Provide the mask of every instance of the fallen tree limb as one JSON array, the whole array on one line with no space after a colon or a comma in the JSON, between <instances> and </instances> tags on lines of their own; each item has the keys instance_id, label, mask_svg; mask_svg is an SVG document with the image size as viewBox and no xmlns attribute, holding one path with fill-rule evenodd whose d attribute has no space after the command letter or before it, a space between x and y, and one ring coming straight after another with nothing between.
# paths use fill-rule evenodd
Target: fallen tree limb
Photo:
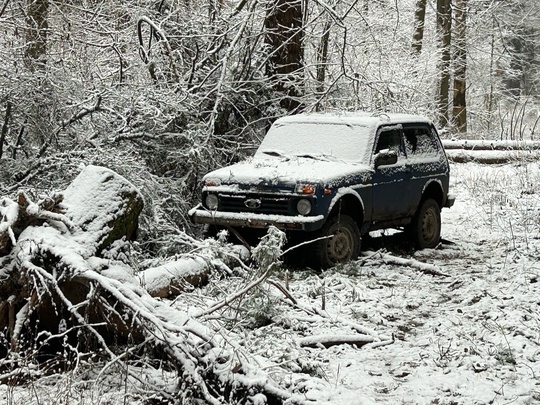
<instances>
[{"instance_id":1,"label":"fallen tree limb","mask_svg":"<svg viewBox=\"0 0 540 405\"><path fill-rule=\"evenodd\" d=\"M354 345L361 347L369 343L375 342L375 339L371 336L359 334L353 335L319 335L311 336L303 338L298 341L301 347L309 347L316 348L320 347L327 348L337 345L347 344Z\"/></svg>"},{"instance_id":2,"label":"fallen tree limb","mask_svg":"<svg viewBox=\"0 0 540 405\"><path fill-rule=\"evenodd\" d=\"M397 265L410 267L423 273L436 276L446 277L450 277L450 275L441 271L436 266L413 259L407 259L391 255L386 253L380 252L363 252L363 255L371 259L376 258L378 255L383 262Z\"/></svg>"},{"instance_id":3,"label":"fallen tree limb","mask_svg":"<svg viewBox=\"0 0 540 405\"><path fill-rule=\"evenodd\" d=\"M528 140L453 140L443 139L442 143L445 150L453 150L457 149L481 151L482 150L511 151L540 150L540 141Z\"/></svg>"},{"instance_id":4,"label":"fallen tree limb","mask_svg":"<svg viewBox=\"0 0 540 405\"><path fill-rule=\"evenodd\" d=\"M485 164L503 164L521 161L537 161L540 157L540 150L467 150L457 149L455 150L448 150L446 154L447 154L449 160L455 163L462 163L473 162Z\"/></svg>"},{"instance_id":5,"label":"fallen tree limb","mask_svg":"<svg viewBox=\"0 0 540 405\"><path fill-rule=\"evenodd\" d=\"M207 283L210 269L208 261L196 257L194 258L188 257L169 263L160 266L147 269L138 273L142 285L144 286L151 296L163 298L175 296L191 287L199 287Z\"/></svg>"}]
</instances>

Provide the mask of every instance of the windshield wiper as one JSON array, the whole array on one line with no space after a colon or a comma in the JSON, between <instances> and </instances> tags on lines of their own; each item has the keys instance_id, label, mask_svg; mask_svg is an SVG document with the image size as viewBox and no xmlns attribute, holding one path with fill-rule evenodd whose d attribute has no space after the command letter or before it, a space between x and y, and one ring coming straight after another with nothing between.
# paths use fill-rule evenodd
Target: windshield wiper
<instances>
[{"instance_id":1,"label":"windshield wiper","mask_svg":"<svg viewBox=\"0 0 540 405\"><path fill-rule=\"evenodd\" d=\"M287 160L291 160L288 157L281 153L275 150L264 150L266 151L262 151L262 153L267 155L275 157L279 157L283 158Z\"/></svg>"},{"instance_id":2,"label":"windshield wiper","mask_svg":"<svg viewBox=\"0 0 540 405\"><path fill-rule=\"evenodd\" d=\"M303 154L297 154L294 156L301 158L310 158L310 159L326 161L335 160L335 157L331 156L332 155L318 154L307 153Z\"/></svg>"}]
</instances>

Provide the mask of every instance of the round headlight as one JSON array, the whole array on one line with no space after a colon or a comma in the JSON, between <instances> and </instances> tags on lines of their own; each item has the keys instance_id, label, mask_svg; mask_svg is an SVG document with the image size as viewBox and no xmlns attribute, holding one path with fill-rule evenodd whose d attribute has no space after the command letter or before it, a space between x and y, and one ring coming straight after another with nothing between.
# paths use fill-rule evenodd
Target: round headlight
<instances>
[{"instance_id":1,"label":"round headlight","mask_svg":"<svg viewBox=\"0 0 540 405\"><path fill-rule=\"evenodd\" d=\"M213 194L209 194L206 196L205 203L206 207L211 210L215 210L218 208L219 202L217 195Z\"/></svg>"},{"instance_id":2,"label":"round headlight","mask_svg":"<svg viewBox=\"0 0 540 405\"><path fill-rule=\"evenodd\" d=\"M312 207L311 202L307 199L300 199L297 203L296 207L299 214L304 215L308 215L311 211Z\"/></svg>"}]
</instances>

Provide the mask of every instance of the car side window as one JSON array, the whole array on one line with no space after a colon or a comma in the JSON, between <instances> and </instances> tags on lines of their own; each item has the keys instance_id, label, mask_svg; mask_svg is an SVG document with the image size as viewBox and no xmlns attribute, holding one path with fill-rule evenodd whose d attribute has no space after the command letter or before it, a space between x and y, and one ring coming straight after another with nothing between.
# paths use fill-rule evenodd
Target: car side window
<instances>
[{"instance_id":1,"label":"car side window","mask_svg":"<svg viewBox=\"0 0 540 405\"><path fill-rule=\"evenodd\" d=\"M430 128L426 126L418 126L420 127L406 128L404 130L404 136L405 148L408 156L432 156L437 154L438 150Z\"/></svg>"},{"instance_id":2,"label":"car side window","mask_svg":"<svg viewBox=\"0 0 540 405\"><path fill-rule=\"evenodd\" d=\"M387 149L392 150L396 152L398 156L404 156L403 146L401 140L401 129L395 128L392 129L382 130L379 135L379 136L375 150L375 154L379 153L382 150Z\"/></svg>"}]
</instances>

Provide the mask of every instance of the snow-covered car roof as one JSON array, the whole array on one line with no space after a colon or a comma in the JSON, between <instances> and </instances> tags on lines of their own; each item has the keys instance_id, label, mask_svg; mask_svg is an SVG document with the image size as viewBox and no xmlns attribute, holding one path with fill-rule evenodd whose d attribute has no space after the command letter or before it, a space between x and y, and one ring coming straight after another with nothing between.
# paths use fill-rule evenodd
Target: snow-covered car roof
<instances>
[{"instance_id":1,"label":"snow-covered car roof","mask_svg":"<svg viewBox=\"0 0 540 405\"><path fill-rule=\"evenodd\" d=\"M362 125L371 126L383 124L414 123L414 122L431 123L432 121L425 117L420 115L397 113L380 113L358 112L342 112L338 113L313 113L293 115L280 118L274 124L297 123L322 123L335 124L342 123L352 125Z\"/></svg>"}]
</instances>

